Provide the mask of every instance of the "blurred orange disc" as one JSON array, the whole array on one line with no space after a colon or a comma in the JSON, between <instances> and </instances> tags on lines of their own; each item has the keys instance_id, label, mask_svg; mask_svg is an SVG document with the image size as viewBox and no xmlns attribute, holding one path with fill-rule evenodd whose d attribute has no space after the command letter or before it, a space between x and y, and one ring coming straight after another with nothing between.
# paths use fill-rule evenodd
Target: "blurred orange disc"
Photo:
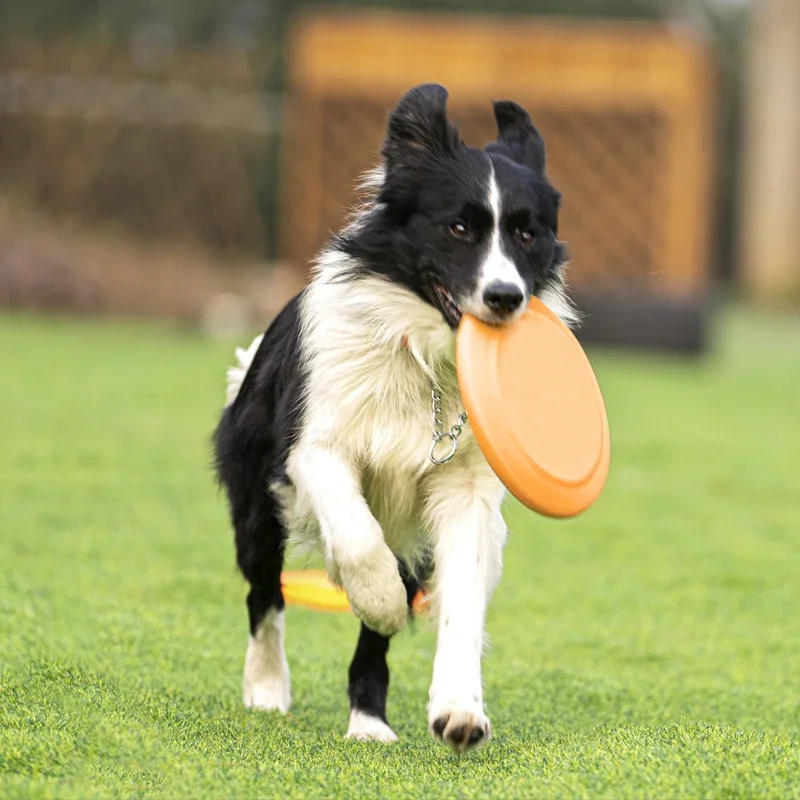
<instances>
[{"instance_id":1,"label":"blurred orange disc","mask_svg":"<svg viewBox=\"0 0 800 800\"><path fill-rule=\"evenodd\" d=\"M346 592L332 583L324 570L298 570L296 571L283 571L281 578L284 598L287 603L298 605L317 610L345 612L351 610Z\"/></svg>"},{"instance_id":2,"label":"blurred orange disc","mask_svg":"<svg viewBox=\"0 0 800 800\"><path fill-rule=\"evenodd\" d=\"M608 473L610 458L610 435L603 396L588 358L571 330L536 297L519 321L507 327L490 326L465 313L458 331L456 361L460 390L474 435L490 466L509 491L530 509L553 518L577 516L595 502L602 490Z\"/></svg>"},{"instance_id":3,"label":"blurred orange disc","mask_svg":"<svg viewBox=\"0 0 800 800\"><path fill-rule=\"evenodd\" d=\"M281 579L285 602L292 605L296 605L315 610L338 612L347 612L351 610L346 592L332 583L324 570L287 570L282 572ZM424 612L427 607L427 595L421 591L415 596L412 607L415 614L419 614Z\"/></svg>"}]
</instances>

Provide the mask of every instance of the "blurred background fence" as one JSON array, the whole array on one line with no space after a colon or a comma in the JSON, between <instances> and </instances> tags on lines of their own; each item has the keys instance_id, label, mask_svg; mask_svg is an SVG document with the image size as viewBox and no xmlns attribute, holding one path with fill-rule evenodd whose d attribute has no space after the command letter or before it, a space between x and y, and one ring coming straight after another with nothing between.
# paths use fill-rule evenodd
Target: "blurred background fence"
<instances>
[{"instance_id":1,"label":"blurred background fence","mask_svg":"<svg viewBox=\"0 0 800 800\"><path fill-rule=\"evenodd\" d=\"M547 139L552 179L564 194L564 234L575 256L570 275L580 302L590 313L585 334L590 338L697 349L704 345L712 298L733 293L770 301L794 298L800 285L800 246L791 215L800 216L800 100L800 79L785 72L800 63L800 5L794 0L572 0L335 3L265 0L5 0L0 11L0 306L165 315L214 324L260 324L304 282L312 252L347 211L359 173L374 162L388 109L411 84L434 79L450 89L452 113L468 143L481 144L493 137L489 100L507 96L527 105Z\"/></svg>"}]
</instances>

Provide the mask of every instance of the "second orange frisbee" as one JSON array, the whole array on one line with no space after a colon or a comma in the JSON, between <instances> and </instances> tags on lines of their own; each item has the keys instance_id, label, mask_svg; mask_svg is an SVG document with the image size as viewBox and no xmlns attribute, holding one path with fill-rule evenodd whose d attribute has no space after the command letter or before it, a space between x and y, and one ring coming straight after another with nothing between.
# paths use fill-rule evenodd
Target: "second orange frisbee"
<instances>
[{"instance_id":1,"label":"second orange frisbee","mask_svg":"<svg viewBox=\"0 0 800 800\"><path fill-rule=\"evenodd\" d=\"M459 386L474 435L490 466L509 491L530 509L550 517L569 517L578 515L594 503L603 489L610 464L610 437L604 400L592 366L574 334L543 302L534 297L524 315L510 326L493 327L465 314L458 329L456 358Z\"/></svg>"},{"instance_id":2,"label":"second orange frisbee","mask_svg":"<svg viewBox=\"0 0 800 800\"><path fill-rule=\"evenodd\" d=\"M286 570L282 572L281 579L283 594L286 603L320 611L339 612L350 612L351 608L345 591L331 583L325 570L315 569L306 570ZM428 598L426 593L420 590L415 597L412 606L414 613L419 614L423 613L428 604Z\"/></svg>"},{"instance_id":3,"label":"second orange frisbee","mask_svg":"<svg viewBox=\"0 0 800 800\"><path fill-rule=\"evenodd\" d=\"M345 591L331 583L326 572L322 570L284 570L281 576L282 588L285 601L290 604L294 604L317 610L345 612L351 611L349 602Z\"/></svg>"}]
</instances>

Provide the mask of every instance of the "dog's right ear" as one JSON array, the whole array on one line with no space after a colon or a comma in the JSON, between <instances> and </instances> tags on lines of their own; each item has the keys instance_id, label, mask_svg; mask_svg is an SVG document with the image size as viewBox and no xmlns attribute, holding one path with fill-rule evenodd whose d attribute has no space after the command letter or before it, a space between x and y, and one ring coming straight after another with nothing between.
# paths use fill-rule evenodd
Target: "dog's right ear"
<instances>
[{"instance_id":1,"label":"dog's right ear","mask_svg":"<svg viewBox=\"0 0 800 800\"><path fill-rule=\"evenodd\" d=\"M387 171L391 171L422 156L433 154L443 156L453 154L460 144L457 129L448 122L446 108L448 92L442 85L430 83L413 88L402 98L390 115L385 139L381 152L386 161Z\"/></svg>"}]
</instances>

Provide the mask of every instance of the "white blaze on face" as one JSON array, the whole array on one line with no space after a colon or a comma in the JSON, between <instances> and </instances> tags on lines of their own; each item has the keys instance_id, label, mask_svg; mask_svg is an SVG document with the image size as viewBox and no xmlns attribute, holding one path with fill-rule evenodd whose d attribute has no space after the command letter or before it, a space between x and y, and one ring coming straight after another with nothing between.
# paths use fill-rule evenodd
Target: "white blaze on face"
<instances>
[{"instance_id":1,"label":"white blaze on face","mask_svg":"<svg viewBox=\"0 0 800 800\"><path fill-rule=\"evenodd\" d=\"M490 172L488 190L488 202L493 218L493 225L489 252L481 267L479 283L479 292L481 297L486 286L494 282L500 282L516 285L525 295L526 289L525 284L513 262L503 251L501 239L501 225L502 213L500 193L493 167L490 162Z\"/></svg>"},{"instance_id":2,"label":"white blaze on face","mask_svg":"<svg viewBox=\"0 0 800 800\"><path fill-rule=\"evenodd\" d=\"M462 310L482 318L494 316L493 312L484 303L484 294L488 286L496 283L509 284L518 287L524 296L527 295L527 288L512 259L507 256L503 250L501 237L502 205L500 193L493 166L490 161L490 169L487 190L487 204L491 212L493 221L488 251L480 267L475 291L466 301L461 303Z\"/></svg>"}]
</instances>

